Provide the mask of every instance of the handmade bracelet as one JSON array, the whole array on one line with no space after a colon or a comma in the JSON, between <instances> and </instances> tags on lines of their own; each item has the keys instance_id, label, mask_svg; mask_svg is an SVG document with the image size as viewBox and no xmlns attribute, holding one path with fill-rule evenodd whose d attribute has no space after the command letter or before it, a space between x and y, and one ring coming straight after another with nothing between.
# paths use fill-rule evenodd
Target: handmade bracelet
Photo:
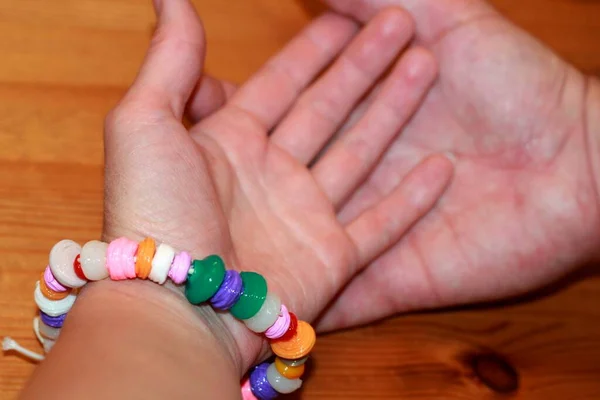
<instances>
[{"instance_id":1,"label":"handmade bracelet","mask_svg":"<svg viewBox=\"0 0 600 400\"><path fill-rule=\"evenodd\" d=\"M306 322L300 320L282 304L278 296L269 291L265 278L254 272L241 272L226 269L223 261L218 255L211 255L201 260L193 260L186 251L178 252L165 243L158 244L151 238L147 238L138 243L122 237L108 243L93 240L82 246L70 240L63 240L54 245L49 256L49 264L35 285L34 298L40 310L39 317L34 318L34 331L44 348L45 354L49 352L59 335L67 314L75 302L79 289L89 281L96 281L105 279L122 280L137 278L151 280L161 285L169 278L177 285L185 284L185 296L190 303L197 304L208 302L217 310L227 310L254 332L263 333L270 342L271 349L276 356L273 363L266 362L253 367L241 387L243 399L271 400L282 394L291 393L301 387L306 360L316 341L315 330ZM25 349L9 337L3 340L3 350L15 350L29 357L40 360L45 357Z\"/></svg>"}]
</instances>

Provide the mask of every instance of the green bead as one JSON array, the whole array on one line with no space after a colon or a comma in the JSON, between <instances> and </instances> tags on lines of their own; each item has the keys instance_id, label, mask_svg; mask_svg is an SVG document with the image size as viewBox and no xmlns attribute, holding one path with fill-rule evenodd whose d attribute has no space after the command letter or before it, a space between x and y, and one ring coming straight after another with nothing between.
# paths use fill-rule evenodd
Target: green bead
<instances>
[{"instance_id":1,"label":"green bead","mask_svg":"<svg viewBox=\"0 0 600 400\"><path fill-rule=\"evenodd\" d=\"M218 255L212 255L202 260L193 260L192 267L188 273L188 278L186 283L185 294L189 302L193 304L199 304L207 301L217 292L224 279L226 271L223 260Z\"/></svg>"},{"instance_id":2,"label":"green bead","mask_svg":"<svg viewBox=\"0 0 600 400\"><path fill-rule=\"evenodd\" d=\"M257 314L265 301L267 294L267 285L266 281L262 275L252 272L242 272L240 274L243 284L243 292L236 304L230 309L231 314L238 319L243 320L248 319Z\"/></svg>"}]
</instances>

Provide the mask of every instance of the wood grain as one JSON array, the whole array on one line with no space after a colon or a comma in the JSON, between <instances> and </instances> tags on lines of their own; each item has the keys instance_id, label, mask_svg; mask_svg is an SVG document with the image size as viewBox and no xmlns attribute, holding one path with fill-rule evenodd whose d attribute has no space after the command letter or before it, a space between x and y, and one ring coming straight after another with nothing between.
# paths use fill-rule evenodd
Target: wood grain
<instances>
[{"instance_id":1,"label":"wood grain","mask_svg":"<svg viewBox=\"0 0 600 400\"><path fill-rule=\"evenodd\" d=\"M11 335L27 346L38 348L29 326L35 310L30 290L47 258L48 250L58 238L67 237L82 241L98 236L101 229L102 191L102 127L104 115L114 105L134 77L155 24L149 0L21 0L0 2L0 271L0 335ZM369 327L323 337L318 344L315 359L302 398L327 399L403 398L408 399L600 399L600 277L591 273L559 290L535 299L506 305L401 316ZM238 83L247 77L321 9L316 1L250 0L196 0L196 4L204 20L209 42L208 69L214 74ZM500 10L582 70L600 75L600 2L588 0L494 0ZM35 366L16 357L0 357L0 399L13 399Z\"/></svg>"}]
</instances>

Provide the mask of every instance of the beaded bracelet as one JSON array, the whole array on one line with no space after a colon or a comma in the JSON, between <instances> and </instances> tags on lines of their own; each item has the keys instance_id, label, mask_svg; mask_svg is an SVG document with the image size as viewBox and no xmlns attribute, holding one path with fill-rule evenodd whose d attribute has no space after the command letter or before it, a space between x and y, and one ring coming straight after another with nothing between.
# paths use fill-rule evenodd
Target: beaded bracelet
<instances>
[{"instance_id":1,"label":"beaded bracelet","mask_svg":"<svg viewBox=\"0 0 600 400\"><path fill-rule=\"evenodd\" d=\"M177 285L185 284L185 296L190 303L197 304L208 302L217 310L228 310L236 318L243 321L249 329L257 333L264 333L276 357L273 363L266 362L254 367L242 384L242 397L246 400L271 400L282 394L291 393L301 387L306 360L316 341L315 332L309 323L300 320L282 304L278 296L268 291L266 279L258 273L226 270L223 260L218 255L211 255L201 260L193 260L186 251L177 252L169 245L162 243L158 244L151 238L147 238L138 243L122 237L108 243L97 241L87 242L83 247L71 240L63 240L54 245L49 256L49 263L35 287L34 299L41 312L33 321L35 334L43 346L45 354L49 352L59 335L67 314L73 305L79 291L87 282L106 279L121 280L137 278L150 280L163 285L168 277ZM3 350L15 350L33 359L42 360L44 356L28 351L10 338L4 338Z\"/></svg>"}]
</instances>

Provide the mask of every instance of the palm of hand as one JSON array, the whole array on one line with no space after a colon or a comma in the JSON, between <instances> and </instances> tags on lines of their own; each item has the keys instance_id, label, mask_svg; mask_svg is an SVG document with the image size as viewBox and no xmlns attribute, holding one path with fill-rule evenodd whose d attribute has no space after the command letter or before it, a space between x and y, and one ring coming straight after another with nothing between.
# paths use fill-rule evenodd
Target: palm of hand
<instances>
[{"instance_id":1,"label":"palm of hand","mask_svg":"<svg viewBox=\"0 0 600 400\"><path fill-rule=\"evenodd\" d=\"M327 16L317 21L232 98L228 105L197 124L188 132L180 120L183 108L197 80L201 57L191 62L181 50L181 39L202 41L199 27L189 2L164 2L166 19L158 18L163 40L155 42L135 84L108 119L106 129L106 173L105 238L110 239L122 235L135 239L150 236L199 257L218 253L230 268L255 271L264 275L273 291L304 320L313 320L354 272L396 241L415 221L432 207L451 177L452 169L447 159L441 156L429 158L413 171L389 196L351 221L342 224L336 216L336 197L347 199L362 177L347 172L347 148L332 150L325 176L334 171L342 178L333 181L335 190L296 153L281 143L295 138L295 130L308 131L312 126L296 122L306 109L297 99L303 88L345 45L357 30L353 22L340 17ZM393 21L406 18L404 14L392 13L374 21L346 51L353 57L372 46ZM433 78L431 70L419 67L413 76L415 96L402 103L403 108L414 109ZM294 58L304 58L303 52L324 52L318 61L295 66L296 70L283 74L278 72ZM258 358L257 346L248 345L248 335L236 338L246 363ZM328 51L305 37L325 30L339 32L329 36ZM400 63L396 77L406 75L406 65L431 62L420 54ZM316 130L315 151L329 134L326 129ZM174 63L183 79L175 83L169 69ZM276 105L260 97L273 87ZM378 156L354 169L370 170ZM267 133L274 129L280 142L276 143ZM378 74L374 70L365 84L374 82ZM401 119L394 119L393 131L405 122ZM381 65L381 71L395 56L388 53L389 60ZM343 119L344 111L338 111L334 118ZM287 117L279 121L290 107Z\"/></svg>"},{"instance_id":2,"label":"palm of hand","mask_svg":"<svg viewBox=\"0 0 600 400\"><path fill-rule=\"evenodd\" d=\"M358 19L382 5L405 5L417 20L419 42L434 52L440 64L440 77L411 122L390 148L378 168L341 211L342 220L351 218L386 192L413 163L431 152L451 151L458 157L453 184L433 211L402 241L377 260L351 283L326 317L323 328L331 328L365 322L403 310L493 299L521 293L548 282L565 273L592 245L591 239L597 220L597 199L585 149L585 135L582 111L585 94L585 78L545 48L506 21L482 2L465 3L457 0L411 2L399 0L359 0L363 7L352 6ZM359 312L350 301L367 293L380 293ZM333 6L344 11L345 4L331 0Z\"/></svg>"}]
</instances>

